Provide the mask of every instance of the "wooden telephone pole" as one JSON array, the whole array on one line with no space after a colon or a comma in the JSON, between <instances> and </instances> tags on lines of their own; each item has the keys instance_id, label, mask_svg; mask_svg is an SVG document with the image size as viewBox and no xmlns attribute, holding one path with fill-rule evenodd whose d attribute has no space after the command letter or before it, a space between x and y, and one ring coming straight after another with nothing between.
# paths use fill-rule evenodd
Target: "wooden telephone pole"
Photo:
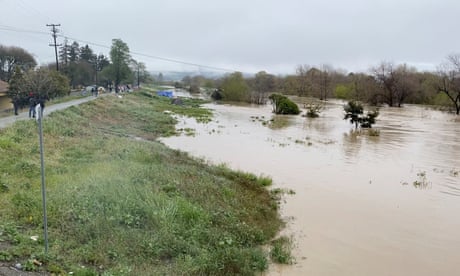
<instances>
[{"instance_id":1,"label":"wooden telephone pole","mask_svg":"<svg viewBox=\"0 0 460 276\"><path fill-rule=\"evenodd\" d=\"M55 28L61 25L59 24L47 24L46 26L52 27L51 32L52 30L52 36L54 40L54 44L49 44L49 46L54 46L55 50L56 64L56 70L59 71L58 55L57 51L57 47L62 45L60 43L59 46L56 42L57 35L58 29Z\"/></svg>"}]
</instances>

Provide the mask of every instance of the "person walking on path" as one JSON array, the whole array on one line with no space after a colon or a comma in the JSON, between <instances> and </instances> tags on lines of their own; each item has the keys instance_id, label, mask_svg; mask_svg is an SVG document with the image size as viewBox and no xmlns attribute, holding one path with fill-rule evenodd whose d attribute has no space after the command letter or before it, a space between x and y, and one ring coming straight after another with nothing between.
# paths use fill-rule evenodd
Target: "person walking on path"
<instances>
[{"instance_id":1,"label":"person walking on path","mask_svg":"<svg viewBox=\"0 0 460 276\"><path fill-rule=\"evenodd\" d=\"M35 107L37 103L35 98L32 93L29 99L29 118L35 118Z\"/></svg>"},{"instance_id":2,"label":"person walking on path","mask_svg":"<svg viewBox=\"0 0 460 276\"><path fill-rule=\"evenodd\" d=\"M37 105L40 105L41 108L40 109L41 114L40 115L41 119L43 116L45 106L45 102L47 98L43 97L40 97L38 100Z\"/></svg>"},{"instance_id":3,"label":"person walking on path","mask_svg":"<svg viewBox=\"0 0 460 276\"><path fill-rule=\"evenodd\" d=\"M18 96L15 96L13 99L14 114L17 115L18 115L19 104L19 100Z\"/></svg>"},{"instance_id":4,"label":"person walking on path","mask_svg":"<svg viewBox=\"0 0 460 276\"><path fill-rule=\"evenodd\" d=\"M90 101L98 99L94 97L83 97L85 98L76 99L68 101L55 104L47 104L46 110L47 108L47 110L46 114L43 114L43 118L55 111L60 110L67 108L71 106L77 105ZM4 117L0 117L0 129L7 127L13 124L18 121L22 120L26 120L30 117L28 117L28 112L26 111L24 112L19 112L18 116L14 116L14 115ZM101 95L103 96L107 96L110 94L104 94L106 95ZM30 112L30 116L32 116L32 112ZM35 110L35 108L32 109Z\"/></svg>"}]
</instances>

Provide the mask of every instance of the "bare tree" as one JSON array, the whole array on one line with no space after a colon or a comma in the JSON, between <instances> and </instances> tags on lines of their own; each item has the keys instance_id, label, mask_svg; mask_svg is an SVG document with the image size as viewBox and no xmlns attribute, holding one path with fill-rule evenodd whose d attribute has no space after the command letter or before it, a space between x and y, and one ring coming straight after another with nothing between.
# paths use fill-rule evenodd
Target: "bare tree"
<instances>
[{"instance_id":1,"label":"bare tree","mask_svg":"<svg viewBox=\"0 0 460 276\"><path fill-rule=\"evenodd\" d=\"M255 76L251 86L252 86L251 98L251 102L257 104L265 104L268 98L269 93L274 91L276 84L275 76L269 74L264 71L259 71Z\"/></svg>"},{"instance_id":2,"label":"bare tree","mask_svg":"<svg viewBox=\"0 0 460 276\"><path fill-rule=\"evenodd\" d=\"M417 72L415 68L410 68L405 64L398 66L394 73L395 83L395 99L398 107L401 107L408 97L410 97L415 92L417 84L417 78L416 74Z\"/></svg>"},{"instance_id":3,"label":"bare tree","mask_svg":"<svg viewBox=\"0 0 460 276\"><path fill-rule=\"evenodd\" d=\"M386 62L382 62L379 66L372 69L374 77L377 83L381 88L381 92L379 93L379 97L382 102L387 103L391 107L395 105L396 101L396 77L394 68L392 63Z\"/></svg>"},{"instance_id":4,"label":"bare tree","mask_svg":"<svg viewBox=\"0 0 460 276\"><path fill-rule=\"evenodd\" d=\"M36 62L33 56L28 52L22 48L13 46L11 47L0 45L0 79L8 82L11 78L15 70L15 67L19 67L22 71L26 71L36 66Z\"/></svg>"},{"instance_id":5,"label":"bare tree","mask_svg":"<svg viewBox=\"0 0 460 276\"><path fill-rule=\"evenodd\" d=\"M317 83L316 87L318 88L319 96L320 100L327 100L328 96L331 94L332 86L332 76L333 70L331 66L322 64L320 67L320 69L318 72L318 76L316 79Z\"/></svg>"},{"instance_id":6,"label":"bare tree","mask_svg":"<svg viewBox=\"0 0 460 276\"><path fill-rule=\"evenodd\" d=\"M307 96L311 90L311 83L309 75L311 68L309 65L300 65L296 67L297 83L297 92L298 96Z\"/></svg>"},{"instance_id":7,"label":"bare tree","mask_svg":"<svg viewBox=\"0 0 460 276\"><path fill-rule=\"evenodd\" d=\"M442 64L439 68L438 71L440 78L437 89L439 93L440 92L445 93L452 102L455 107L457 116L460 114L460 55L451 55L447 57L447 63Z\"/></svg>"}]
</instances>

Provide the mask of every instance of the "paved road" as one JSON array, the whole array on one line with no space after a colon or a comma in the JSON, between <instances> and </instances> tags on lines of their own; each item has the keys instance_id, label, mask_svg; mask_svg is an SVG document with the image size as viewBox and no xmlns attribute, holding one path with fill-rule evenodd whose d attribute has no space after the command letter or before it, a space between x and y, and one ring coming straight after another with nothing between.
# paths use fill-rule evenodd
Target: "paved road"
<instances>
[{"instance_id":1,"label":"paved road","mask_svg":"<svg viewBox=\"0 0 460 276\"><path fill-rule=\"evenodd\" d=\"M74 105L78 105L82 103L96 99L96 97L92 96L87 96L87 97L69 101L57 104L54 104L50 105L49 102L46 106L45 104L44 115L45 117L54 111L64 109ZM28 119L30 120L28 113L28 108L26 108L21 112L17 116L13 115L6 117L0 118L0 128L4 128L13 124L17 121L22 120ZM104 96L109 94L104 94L100 96Z\"/></svg>"}]
</instances>

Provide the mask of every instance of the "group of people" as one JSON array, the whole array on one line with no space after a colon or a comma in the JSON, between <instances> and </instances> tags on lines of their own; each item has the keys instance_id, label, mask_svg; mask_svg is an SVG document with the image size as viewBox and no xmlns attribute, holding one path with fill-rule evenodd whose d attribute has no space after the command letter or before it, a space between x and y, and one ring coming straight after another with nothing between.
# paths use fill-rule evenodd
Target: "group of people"
<instances>
[{"instance_id":1,"label":"group of people","mask_svg":"<svg viewBox=\"0 0 460 276\"><path fill-rule=\"evenodd\" d=\"M25 108L28 103L29 107L29 118L35 118L36 116L36 112L37 106L40 106L41 114L42 115L43 115L43 111L45 107L45 101L50 99L46 96L43 96L37 95L33 93L29 93L28 97L21 97L18 95L13 98L12 101L15 115L19 115L19 109Z\"/></svg>"},{"instance_id":2,"label":"group of people","mask_svg":"<svg viewBox=\"0 0 460 276\"><path fill-rule=\"evenodd\" d=\"M40 117L42 117L45 106L45 102L46 98L44 97L39 97L32 95L30 95L29 100L29 118L35 118L37 114L37 106L40 106Z\"/></svg>"}]
</instances>

